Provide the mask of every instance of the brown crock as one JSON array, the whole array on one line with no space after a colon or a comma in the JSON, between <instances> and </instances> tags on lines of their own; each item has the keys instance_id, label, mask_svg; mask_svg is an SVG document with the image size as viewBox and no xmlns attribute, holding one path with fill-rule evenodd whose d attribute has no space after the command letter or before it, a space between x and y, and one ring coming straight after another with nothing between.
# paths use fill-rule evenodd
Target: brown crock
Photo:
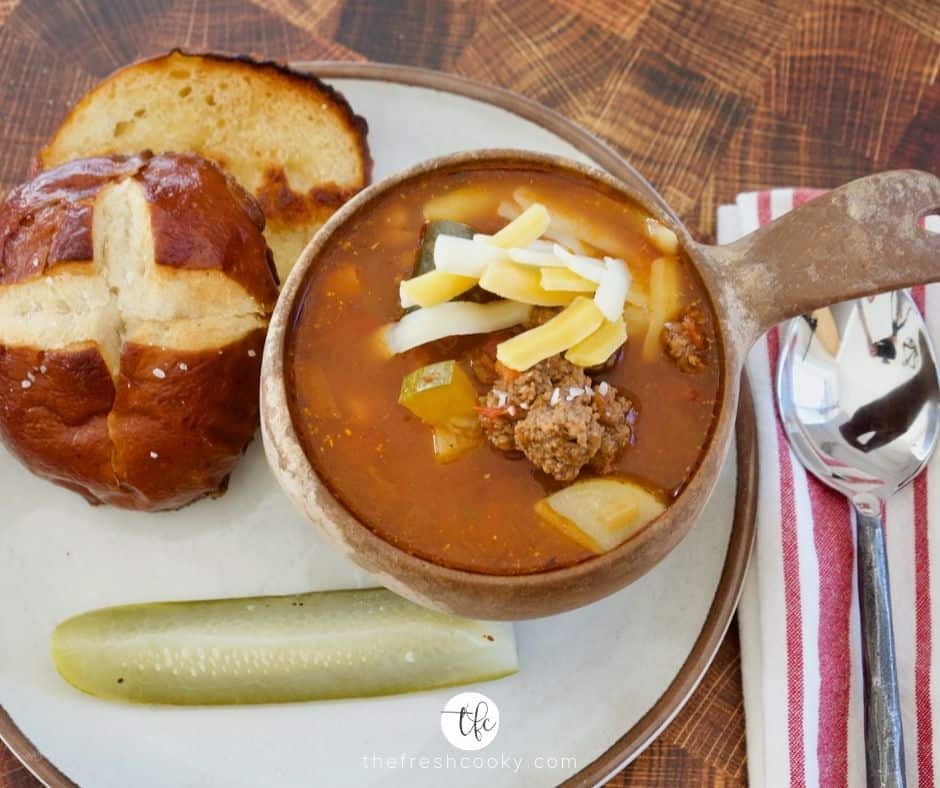
<instances>
[{"instance_id":1,"label":"brown crock","mask_svg":"<svg viewBox=\"0 0 940 788\"><path fill-rule=\"evenodd\" d=\"M656 565L689 531L708 500L730 444L744 359L749 348L769 327L785 319L842 300L940 280L940 236L927 232L918 220L940 207L940 178L918 171L883 172L860 179L825 194L730 245L714 246L697 243L657 192L639 177L627 184L591 167L553 156L513 150L482 150L448 156L420 164L369 187L337 212L305 249L284 286L269 329L263 361L261 394L262 430L268 460L283 488L318 530L344 554L386 586L422 605L462 615L491 619L523 619L557 613L587 604L622 588ZM702 278L715 307L722 350L722 392L711 441L688 485L665 513L633 538L607 553L564 569L523 576L491 576L444 567L416 557L388 543L356 519L327 489L306 457L292 423L285 386L284 349L295 301L304 291L305 276L332 235L381 194L403 182L437 170L481 164L560 169L634 200L675 231Z\"/></svg>"}]
</instances>

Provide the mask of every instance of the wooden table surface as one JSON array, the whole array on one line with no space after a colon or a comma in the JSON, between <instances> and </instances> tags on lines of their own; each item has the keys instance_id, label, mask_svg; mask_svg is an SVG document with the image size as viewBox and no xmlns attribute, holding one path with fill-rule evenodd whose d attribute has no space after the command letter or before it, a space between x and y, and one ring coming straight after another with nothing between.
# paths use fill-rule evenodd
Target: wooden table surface
<instances>
[{"instance_id":1,"label":"wooden table surface","mask_svg":"<svg viewBox=\"0 0 940 788\"><path fill-rule=\"evenodd\" d=\"M716 207L740 191L779 185L828 187L873 171L906 166L940 172L940 4L937 0L688 0L158 0L126 2L115 0L0 0L0 191L21 180L40 142L53 130L71 102L110 71L137 58L177 47L254 53L273 59L334 59L396 62L450 71L520 92L557 110L611 142L646 175L703 240L713 237ZM609 784L613 786L742 785L747 780L738 637L733 627L704 681L680 715L642 757ZM25 788L37 783L0 744L0 788Z\"/></svg>"}]
</instances>

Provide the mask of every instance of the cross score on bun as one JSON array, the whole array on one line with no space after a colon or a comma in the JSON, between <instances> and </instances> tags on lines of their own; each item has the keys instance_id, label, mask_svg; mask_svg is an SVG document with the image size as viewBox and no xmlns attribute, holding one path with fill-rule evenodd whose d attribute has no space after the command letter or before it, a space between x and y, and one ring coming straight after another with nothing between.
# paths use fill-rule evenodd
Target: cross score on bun
<instances>
[{"instance_id":1,"label":"cross score on bun","mask_svg":"<svg viewBox=\"0 0 940 788\"><path fill-rule=\"evenodd\" d=\"M278 65L216 55L193 55L177 52L140 62L115 72L79 101L39 156L39 165L45 169L79 157L141 152L193 152L216 161L258 199L267 220L265 234L283 280L306 244L339 206L369 182L372 164L366 141L367 123L353 112L343 96L313 76L298 73Z\"/></svg>"},{"instance_id":2,"label":"cross score on bun","mask_svg":"<svg viewBox=\"0 0 940 788\"><path fill-rule=\"evenodd\" d=\"M0 208L0 436L25 465L39 475L78 492L92 502L146 510L178 508L202 496L224 492L230 472L252 437L258 420L258 387L262 347L268 319L277 297L277 279L263 235L264 219L258 205L235 181L210 162L195 155L144 154L76 160L43 173L9 193Z\"/></svg>"}]
</instances>

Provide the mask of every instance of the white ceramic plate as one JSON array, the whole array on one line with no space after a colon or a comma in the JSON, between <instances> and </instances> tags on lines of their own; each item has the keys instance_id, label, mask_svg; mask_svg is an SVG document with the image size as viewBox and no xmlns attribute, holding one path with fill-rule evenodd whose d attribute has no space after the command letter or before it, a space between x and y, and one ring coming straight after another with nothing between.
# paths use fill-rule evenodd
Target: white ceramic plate
<instances>
[{"instance_id":1,"label":"white ceramic plate","mask_svg":"<svg viewBox=\"0 0 940 788\"><path fill-rule=\"evenodd\" d=\"M370 585L369 578L333 553L291 507L272 479L257 440L233 475L228 493L218 501L204 501L175 513L152 515L90 507L76 495L36 479L0 448L0 732L33 770L49 783L107 787L187 786L432 785L554 785L577 774L578 782L598 780L636 754L675 713L707 667L736 602L753 520L736 509L735 457L726 464L715 495L692 533L660 566L627 589L584 610L516 625L521 671L513 677L475 686L499 704L501 730L487 750L466 754L448 744L441 732L440 711L454 689L371 700L228 708L160 708L103 702L75 691L57 676L48 655L49 636L57 621L90 608L139 601L274 594ZM590 161L584 151L622 177L637 177L610 150L557 116L511 96L440 75L379 67L323 65L314 67L347 96L356 111L368 118L376 179L423 159L473 147L523 147Z\"/></svg>"}]
</instances>

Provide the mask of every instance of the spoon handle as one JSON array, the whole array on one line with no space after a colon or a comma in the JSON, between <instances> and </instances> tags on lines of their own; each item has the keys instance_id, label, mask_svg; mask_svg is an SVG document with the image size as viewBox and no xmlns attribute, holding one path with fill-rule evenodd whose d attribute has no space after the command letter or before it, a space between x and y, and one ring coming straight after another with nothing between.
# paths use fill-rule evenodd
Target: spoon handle
<instances>
[{"instance_id":1,"label":"spoon handle","mask_svg":"<svg viewBox=\"0 0 940 788\"><path fill-rule=\"evenodd\" d=\"M857 542L858 576L864 683L865 736L867 785L900 788L906 785L902 726L893 635L888 569L882 516L857 510Z\"/></svg>"}]
</instances>

